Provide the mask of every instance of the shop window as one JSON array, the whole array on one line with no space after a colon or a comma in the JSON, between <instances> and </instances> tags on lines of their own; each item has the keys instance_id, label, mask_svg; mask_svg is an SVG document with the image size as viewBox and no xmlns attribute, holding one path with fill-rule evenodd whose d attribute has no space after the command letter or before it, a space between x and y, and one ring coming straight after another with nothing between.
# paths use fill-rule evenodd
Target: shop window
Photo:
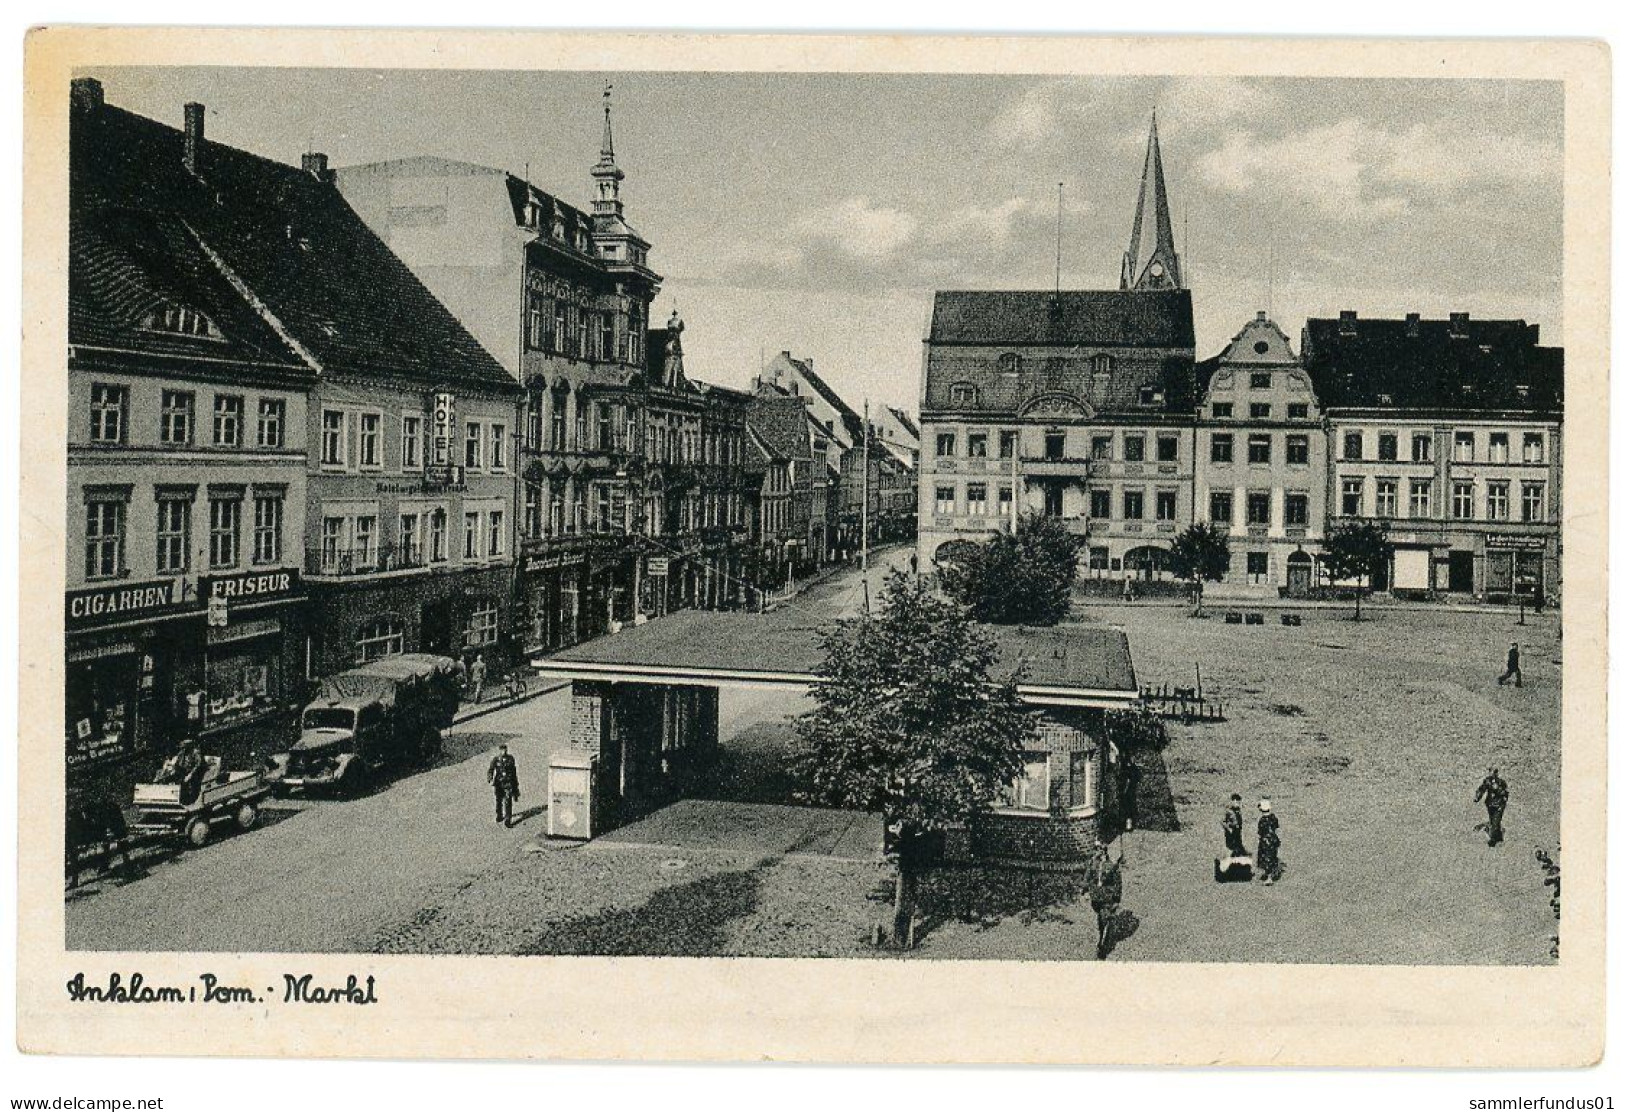
<instances>
[{"instance_id":1,"label":"shop window","mask_svg":"<svg viewBox=\"0 0 1625 1112\"><path fill-rule=\"evenodd\" d=\"M163 390L161 400L160 440L166 445L190 445L193 441L195 422L195 395L189 391Z\"/></svg>"},{"instance_id":2,"label":"shop window","mask_svg":"<svg viewBox=\"0 0 1625 1112\"><path fill-rule=\"evenodd\" d=\"M241 447L243 438L244 400L240 395L217 395L215 399L214 416L214 444L218 446L231 447Z\"/></svg>"},{"instance_id":3,"label":"shop window","mask_svg":"<svg viewBox=\"0 0 1625 1112\"><path fill-rule=\"evenodd\" d=\"M134 737L135 702L139 683L136 655L133 648L127 651L83 661L69 659L65 673L66 763L69 771L127 754Z\"/></svg>"},{"instance_id":4,"label":"shop window","mask_svg":"<svg viewBox=\"0 0 1625 1112\"><path fill-rule=\"evenodd\" d=\"M262 625L251 623L244 629L211 630L203 701L205 726L217 727L256 717L279 705L281 694L280 655L280 625L273 618Z\"/></svg>"},{"instance_id":5,"label":"shop window","mask_svg":"<svg viewBox=\"0 0 1625 1112\"><path fill-rule=\"evenodd\" d=\"M364 663L403 653L405 649L405 636L403 623L397 619L386 617L373 620L360 626L356 643L359 662Z\"/></svg>"},{"instance_id":6,"label":"shop window","mask_svg":"<svg viewBox=\"0 0 1625 1112\"><path fill-rule=\"evenodd\" d=\"M495 604L482 604L471 613L464 630L463 645L466 649L474 649L496 643L498 636L498 612Z\"/></svg>"},{"instance_id":7,"label":"shop window","mask_svg":"<svg viewBox=\"0 0 1625 1112\"><path fill-rule=\"evenodd\" d=\"M269 449L281 449L285 446L286 404L282 399L261 399L258 408L257 441L259 447Z\"/></svg>"},{"instance_id":8,"label":"shop window","mask_svg":"<svg viewBox=\"0 0 1625 1112\"><path fill-rule=\"evenodd\" d=\"M209 553L210 567L214 569L228 569L238 565L240 557L240 540L242 501L239 495L220 495L210 497L210 544Z\"/></svg>"},{"instance_id":9,"label":"shop window","mask_svg":"<svg viewBox=\"0 0 1625 1112\"><path fill-rule=\"evenodd\" d=\"M126 387L117 385L99 383L93 384L91 392L90 440L100 443L122 443L126 436L128 401L128 391Z\"/></svg>"}]
</instances>

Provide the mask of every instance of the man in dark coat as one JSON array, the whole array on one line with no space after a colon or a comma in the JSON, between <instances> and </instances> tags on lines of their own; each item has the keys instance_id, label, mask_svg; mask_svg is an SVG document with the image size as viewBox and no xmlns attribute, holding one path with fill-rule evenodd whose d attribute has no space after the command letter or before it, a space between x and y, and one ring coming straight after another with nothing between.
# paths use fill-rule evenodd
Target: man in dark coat
<instances>
[{"instance_id":1,"label":"man in dark coat","mask_svg":"<svg viewBox=\"0 0 1625 1112\"><path fill-rule=\"evenodd\" d=\"M1509 679L1514 680L1516 686L1521 688L1522 684L1521 667L1521 656L1519 647L1516 642L1512 642L1508 650L1506 671L1498 679L1498 685L1505 685Z\"/></svg>"},{"instance_id":2,"label":"man in dark coat","mask_svg":"<svg viewBox=\"0 0 1625 1112\"><path fill-rule=\"evenodd\" d=\"M1266 886L1272 886L1281 873L1279 854L1280 842L1278 817L1273 813L1271 802L1266 799L1258 803L1260 814L1257 827L1258 847L1257 859L1258 873Z\"/></svg>"},{"instance_id":3,"label":"man in dark coat","mask_svg":"<svg viewBox=\"0 0 1625 1112\"><path fill-rule=\"evenodd\" d=\"M1221 821L1227 857L1247 856L1247 851L1243 839L1244 822L1241 811L1241 796L1233 793Z\"/></svg>"},{"instance_id":4,"label":"man in dark coat","mask_svg":"<svg viewBox=\"0 0 1625 1112\"><path fill-rule=\"evenodd\" d=\"M507 827L512 825L513 804L520 794L516 762L504 743L488 767L488 780L492 785L495 793L496 819Z\"/></svg>"},{"instance_id":5,"label":"man in dark coat","mask_svg":"<svg viewBox=\"0 0 1625 1112\"><path fill-rule=\"evenodd\" d=\"M1493 847L1502 843L1503 837L1502 820L1509 796L1508 786L1498 773L1498 768L1491 767L1474 796L1474 802L1482 800L1486 807L1488 819L1488 845Z\"/></svg>"},{"instance_id":6,"label":"man in dark coat","mask_svg":"<svg viewBox=\"0 0 1625 1112\"><path fill-rule=\"evenodd\" d=\"M1107 845L1097 839L1085 876L1089 888L1091 905L1097 917L1097 959L1103 959L1109 954L1112 942L1111 934L1122 899L1122 861L1111 861Z\"/></svg>"}]
</instances>

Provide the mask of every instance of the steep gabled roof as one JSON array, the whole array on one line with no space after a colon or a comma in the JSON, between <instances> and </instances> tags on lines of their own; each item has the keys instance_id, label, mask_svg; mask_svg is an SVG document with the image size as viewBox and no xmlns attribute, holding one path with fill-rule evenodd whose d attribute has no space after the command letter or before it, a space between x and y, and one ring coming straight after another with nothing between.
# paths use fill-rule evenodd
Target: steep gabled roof
<instances>
[{"instance_id":1,"label":"steep gabled roof","mask_svg":"<svg viewBox=\"0 0 1625 1112\"><path fill-rule=\"evenodd\" d=\"M1302 347L1304 362L1323 406L1330 408L1400 408L1457 411L1559 411L1563 404L1563 349L1539 347L1539 326L1512 319L1476 320L1463 316L1451 319L1385 319L1348 316L1344 318L1312 318L1306 323Z\"/></svg>"},{"instance_id":2,"label":"steep gabled roof","mask_svg":"<svg viewBox=\"0 0 1625 1112\"><path fill-rule=\"evenodd\" d=\"M918 439L920 435L919 427L911 415L906 411L898 407L888 406L887 408L901 426L914 438Z\"/></svg>"},{"instance_id":3,"label":"steep gabled roof","mask_svg":"<svg viewBox=\"0 0 1625 1112\"><path fill-rule=\"evenodd\" d=\"M208 363L212 374L230 374L232 364L313 380L313 371L238 289L230 284L183 219L173 215L104 207L71 213L69 240L69 344L118 350L143 356ZM199 314L209 323L209 335L184 334L155 327L155 318L169 310L185 310Z\"/></svg>"},{"instance_id":4,"label":"steep gabled roof","mask_svg":"<svg viewBox=\"0 0 1625 1112\"><path fill-rule=\"evenodd\" d=\"M938 291L935 298L929 341L935 344L959 344L988 346L1147 347L1194 349L1195 340L1191 300L1189 290L1037 291L1007 290L1003 291Z\"/></svg>"},{"instance_id":5,"label":"steep gabled roof","mask_svg":"<svg viewBox=\"0 0 1625 1112\"><path fill-rule=\"evenodd\" d=\"M183 221L231 283L246 290L259 314L311 356L326 374L518 391L512 378L351 209L330 179L211 141L201 144L195 172L185 164L183 132L110 105L74 111L71 129L71 208L81 214L105 207L136 210Z\"/></svg>"},{"instance_id":6,"label":"steep gabled roof","mask_svg":"<svg viewBox=\"0 0 1625 1112\"><path fill-rule=\"evenodd\" d=\"M757 393L747 414L747 424L750 430L760 438L764 446L774 459L786 461L810 461L812 456L805 403L799 398L775 391L771 393Z\"/></svg>"}]
</instances>

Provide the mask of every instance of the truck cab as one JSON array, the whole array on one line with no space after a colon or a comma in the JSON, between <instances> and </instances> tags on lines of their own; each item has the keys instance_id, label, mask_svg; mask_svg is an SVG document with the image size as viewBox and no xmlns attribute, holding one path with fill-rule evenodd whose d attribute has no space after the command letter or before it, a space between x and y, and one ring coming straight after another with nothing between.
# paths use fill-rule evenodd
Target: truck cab
<instances>
[{"instance_id":1,"label":"truck cab","mask_svg":"<svg viewBox=\"0 0 1625 1112\"><path fill-rule=\"evenodd\" d=\"M280 785L289 790L330 787L357 791L368 773L380 766L389 747L389 716L382 700L354 696L320 701L306 707L301 717L299 739L291 750L278 759Z\"/></svg>"}]
</instances>

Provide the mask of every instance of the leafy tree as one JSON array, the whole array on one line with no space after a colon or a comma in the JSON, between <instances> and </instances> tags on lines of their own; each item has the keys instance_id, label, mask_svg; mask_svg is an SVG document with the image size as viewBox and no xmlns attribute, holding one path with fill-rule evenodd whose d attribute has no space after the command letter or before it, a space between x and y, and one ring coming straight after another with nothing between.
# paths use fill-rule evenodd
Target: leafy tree
<instances>
[{"instance_id":1,"label":"leafy tree","mask_svg":"<svg viewBox=\"0 0 1625 1112\"><path fill-rule=\"evenodd\" d=\"M939 563L939 582L948 594L969 608L974 620L996 624L1054 625L1069 613L1078 559L1078 542L1058 519L1037 514L1022 515L1014 536L1001 534L984 543L957 547L952 559Z\"/></svg>"},{"instance_id":2,"label":"leafy tree","mask_svg":"<svg viewBox=\"0 0 1625 1112\"><path fill-rule=\"evenodd\" d=\"M1196 613L1201 614L1203 581L1220 581L1228 571L1231 557L1227 532L1210 522L1198 522L1188 527L1177 536L1172 543L1169 555L1170 566L1175 575L1190 582L1195 593Z\"/></svg>"},{"instance_id":3,"label":"leafy tree","mask_svg":"<svg viewBox=\"0 0 1625 1112\"><path fill-rule=\"evenodd\" d=\"M1362 594L1375 574L1388 564L1392 551L1386 524L1368 521L1337 522L1329 530L1323 543L1324 551L1323 562L1330 575L1337 580L1356 580L1355 597L1355 621L1360 619Z\"/></svg>"},{"instance_id":4,"label":"leafy tree","mask_svg":"<svg viewBox=\"0 0 1625 1112\"><path fill-rule=\"evenodd\" d=\"M880 813L896 836L897 860L893 936L899 945L906 940L925 837L985 813L1002 787L1015 779L1036 730L1035 716L1024 708L1016 692L1017 674L997 681L991 673L998 651L990 635L973 625L966 610L898 570L887 575L875 613L844 621L825 637L821 681L812 693L815 708L796 720L801 746L795 763L816 802Z\"/></svg>"}]
</instances>

